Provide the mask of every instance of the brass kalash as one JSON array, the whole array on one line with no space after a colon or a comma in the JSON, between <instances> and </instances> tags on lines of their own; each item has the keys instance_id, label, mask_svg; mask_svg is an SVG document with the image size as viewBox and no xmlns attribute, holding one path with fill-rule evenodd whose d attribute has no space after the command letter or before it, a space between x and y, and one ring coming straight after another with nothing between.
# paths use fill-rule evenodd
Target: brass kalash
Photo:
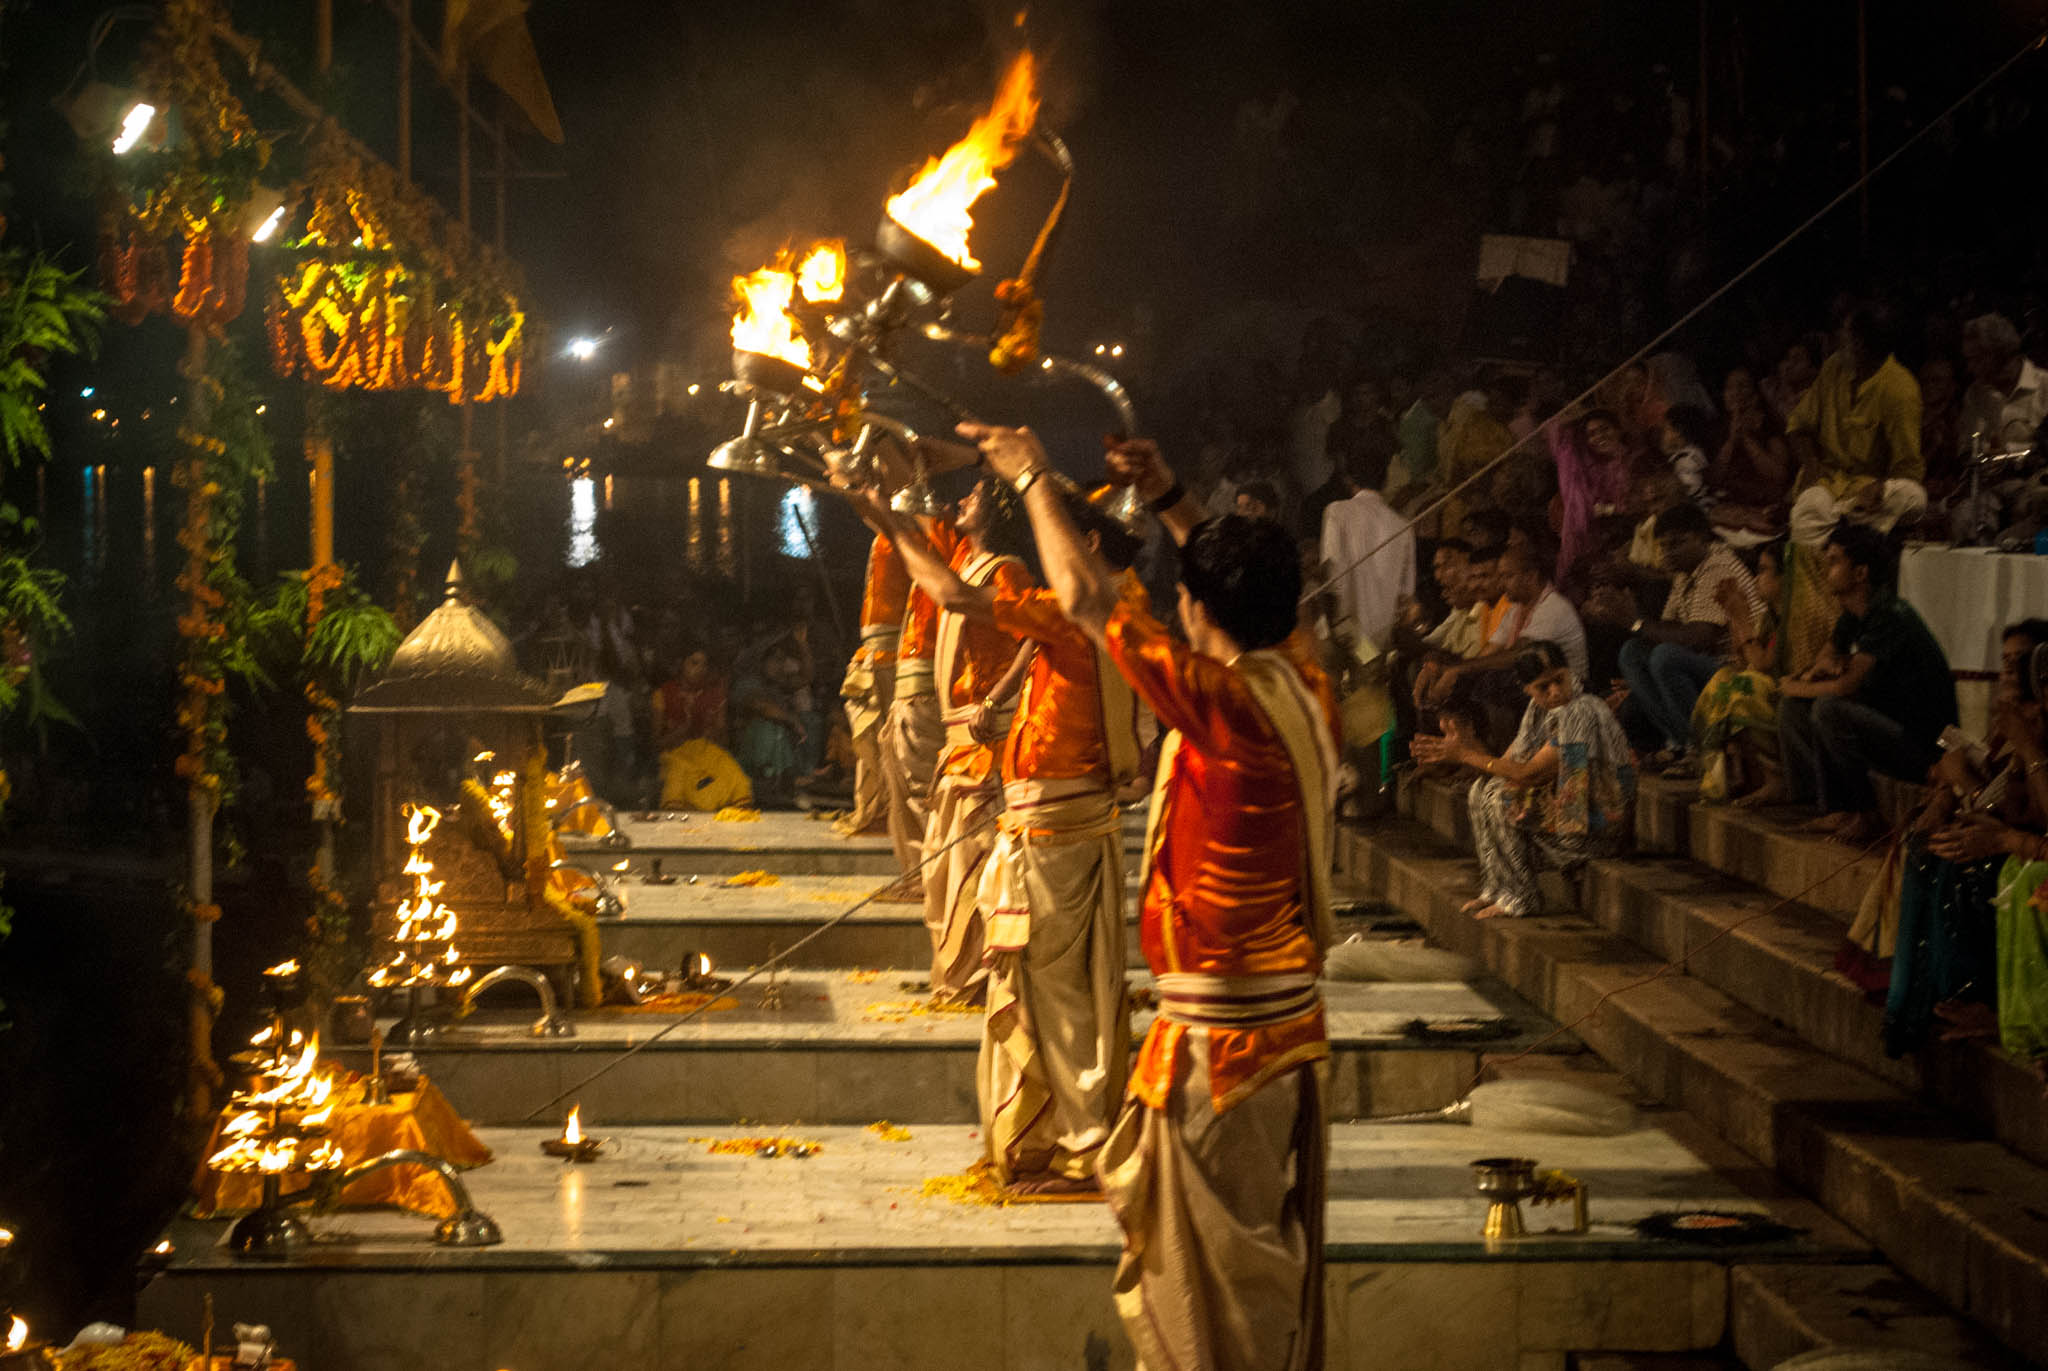
<instances>
[{"instance_id":1,"label":"brass kalash","mask_svg":"<svg viewBox=\"0 0 2048 1371\"><path fill-rule=\"evenodd\" d=\"M1035 285L1065 212L1075 171L1071 153L1055 134L1034 128L1038 107L1035 60L1027 50L1013 61L989 110L942 157L932 158L904 191L890 198L871 248L849 252L837 240L818 243L735 280L734 379L723 388L749 402L742 431L710 453L706 465L717 470L791 481L818 489L879 484L894 488L892 508L911 515L941 514L917 429L872 403L883 396L917 398L955 421L974 421L974 415L896 360L897 343L907 334L983 352L998 373L1070 377L1094 385L1115 408L1123 435L1134 436L1138 425L1128 394L1116 379L1100 367L1043 353L1038 342L1044 314ZM1019 273L996 287L997 327L989 336L960 332L948 321L952 298L981 272L968 246L972 203L996 184L994 176L1026 146L1050 162L1062 178L1060 191ZM1143 516L1134 492L1125 491L1109 510L1130 525Z\"/></svg>"}]
</instances>

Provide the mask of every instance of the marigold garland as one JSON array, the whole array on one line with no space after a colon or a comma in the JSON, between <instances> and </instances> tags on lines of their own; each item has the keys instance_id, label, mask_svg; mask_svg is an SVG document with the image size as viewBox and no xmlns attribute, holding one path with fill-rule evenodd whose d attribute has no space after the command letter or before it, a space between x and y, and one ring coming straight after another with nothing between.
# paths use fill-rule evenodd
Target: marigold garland
<instances>
[{"instance_id":1,"label":"marigold garland","mask_svg":"<svg viewBox=\"0 0 2048 1371\"><path fill-rule=\"evenodd\" d=\"M526 332L516 281L507 263L451 224L433 202L382 164L364 161L331 129L315 142L303 191L312 204L306 236L292 247L297 259L279 275L265 320L277 371L335 389L424 390L442 393L453 403L488 403L519 392Z\"/></svg>"}]
</instances>

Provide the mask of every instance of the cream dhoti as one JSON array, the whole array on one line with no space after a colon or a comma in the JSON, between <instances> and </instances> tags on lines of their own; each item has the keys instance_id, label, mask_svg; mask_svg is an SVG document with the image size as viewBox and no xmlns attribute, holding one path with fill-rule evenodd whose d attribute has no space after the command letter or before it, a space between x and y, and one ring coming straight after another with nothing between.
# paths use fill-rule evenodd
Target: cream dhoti
<instances>
[{"instance_id":1,"label":"cream dhoti","mask_svg":"<svg viewBox=\"0 0 2048 1371\"><path fill-rule=\"evenodd\" d=\"M895 658L901 631L899 623L864 625L861 643L850 662L841 689L856 762L854 800L851 810L833 825L842 836L853 836L881 827L886 821L888 804L883 777L881 737L883 721L894 699Z\"/></svg>"},{"instance_id":2,"label":"cream dhoti","mask_svg":"<svg viewBox=\"0 0 2048 1371\"><path fill-rule=\"evenodd\" d=\"M1125 998L1125 925L1121 819L1112 797L1093 778L1067 781L1013 782L1004 788L1005 812L978 885L989 969L986 1024L978 1062L977 1087L986 1153L1001 1181L1047 1174L1077 1181L1089 1177L1124 1089L1130 1051Z\"/></svg>"},{"instance_id":3,"label":"cream dhoti","mask_svg":"<svg viewBox=\"0 0 2048 1371\"><path fill-rule=\"evenodd\" d=\"M1002 791L993 774L979 779L942 770L932 781L924 843L925 923L932 942L931 991L938 996L958 996L981 984L987 977L983 962L985 924L978 901L982 868L995 844ZM969 729L976 711L971 706L946 712L944 750L973 745Z\"/></svg>"},{"instance_id":4,"label":"cream dhoti","mask_svg":"<svg viewBox=\"0 0 2048 1371\"><path fill-rule=\"evenodd\" d=\"M900 868L914 885L921 886L924 835L928 824L930 789L944 735L933 687L932 665L929 657L903 659L897 663L894 694L877 739L887 808L888 830Z\"/></svg>"},{"instance_id":5,"label":"cream dhoti","mask_svg":"<svg viewBox=\"0 0 2048 1371\"><path fill-rule=\"evenodd\" d=\"M1322 1280L1326 1128L1316 1059L1288 1065L1219 1101L1212 1078L1208 1028L1251 1029L1298 1020L1319 1005L1313 976L1231 976L1171 973L1159 976L1160 1019L1186 1028L1161 1108L1130 1097L1099 1157L1099 1175L1126 1242L1113 1285L1117 1306L1142 1371L1312 1371L1323 1365Z\"/></svg>"}]
</instances>

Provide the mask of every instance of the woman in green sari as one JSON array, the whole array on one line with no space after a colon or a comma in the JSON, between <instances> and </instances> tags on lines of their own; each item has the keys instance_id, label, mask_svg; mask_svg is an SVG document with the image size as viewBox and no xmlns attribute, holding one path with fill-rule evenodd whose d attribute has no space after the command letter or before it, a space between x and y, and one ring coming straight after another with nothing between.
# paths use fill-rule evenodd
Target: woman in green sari
<instances>
[{"instance_id":1,"label":"woman in green sari","mask_svg":"<svg viewBox=\"0 0 2048 1371\"><path fill-rule=\"evenodd\" d=\"M2023 677L2022 697L1999 705L1992 731L2009 759L2005 777L2024 781L2024 798L2008 794L2000 812L1988 806L1966 811L1927 839L1927 853L1952 863L1975 863L2004 856L1991 892L1995 1006L1970 1002L1936 1004L1933 1012L1951 1025L1945 1037L1991 1036L1995 1011L1996 1031L2007 1054L2040 1068L2048 1058L2048 840L2041 831L2048 819L2048 741L2044 741L2044 690L2048 690L2048 645L2033 646ZM2007 635L2007 645L2026 626L2019 626Z\"/></svg>"},{"instance_id":2,"label":"woman in green sari","mask_svg":"<svg viewBox=\"0 0 2048 1371\"><path fill-rule=\"evenodd\" d=\"M1724 582L1716 594L1727 614L1732 660L1709 679L1694 707L1692 718L1694 752L1706 765L1700 784L1701 800L1717 803L1743 791L1777 793L1777 672L1779 665L1778 607L1782 590L1783 545L1773 544L1762 548L1754 584L1765 608L1761 620L1752 616L1745 598L1732 582Z\"/></svg>"}]
</instances>

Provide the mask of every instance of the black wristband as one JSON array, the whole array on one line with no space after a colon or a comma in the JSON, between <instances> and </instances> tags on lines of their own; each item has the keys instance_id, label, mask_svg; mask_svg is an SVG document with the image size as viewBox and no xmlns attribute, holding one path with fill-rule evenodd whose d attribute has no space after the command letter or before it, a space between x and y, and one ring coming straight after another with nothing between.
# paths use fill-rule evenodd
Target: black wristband
<instances>
[{"instance_id":1,"label":"black wristband","mask_svg":"<svg viewBox=\"0 0 2048 1371\"><path fill-rule=\"evenodd\" d=\"M1155 499L1146 502L1148 510L1156 514L1163 514L1174 507L1187 497L1187 491L1181 483L1176 481L1167 491Z\"/></svg>"}]
</instances>

